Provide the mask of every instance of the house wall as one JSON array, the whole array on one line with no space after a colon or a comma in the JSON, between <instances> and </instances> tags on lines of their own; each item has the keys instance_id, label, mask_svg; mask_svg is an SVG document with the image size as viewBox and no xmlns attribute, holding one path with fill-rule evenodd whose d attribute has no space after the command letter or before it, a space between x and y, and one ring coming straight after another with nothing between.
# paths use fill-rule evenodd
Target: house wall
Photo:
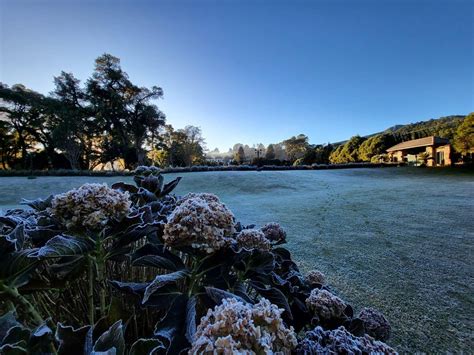
<instances>
[{"instance_id":1,"label":"house wall","mask_svg":"<svg viewBox=\"0 0 474 355\"><path fill-rule=\"evenodd\" d=\"M452 162L451 161L451 146L448 144L443 146L435 147L436 146L427 147L426 151L430 154L431 159L428 160L427 165L430 166L450 166ZM444 164L442 163L437 163L436 158L437 160L437 153L438 153L440 152L444 153Z\"/></svg>"},{"instance_id":2,"label":"house wall","mask_svg":"<svg viewBox=\"0 0 474 355\"><path fill-rule=\"evenodd\" d=\"M429 157L426 162L427 166L433 167L436 166L449 166L452 164L451 157L451 146L449 144L441 146L427 146L425 150ZM402 150L389 153L390 161L395 162L403 162L404 158L409 158L408 155L409 150ZM436 162L437 152L444 152L444 164L439 164Z\"/></svg>"}]
</instances>

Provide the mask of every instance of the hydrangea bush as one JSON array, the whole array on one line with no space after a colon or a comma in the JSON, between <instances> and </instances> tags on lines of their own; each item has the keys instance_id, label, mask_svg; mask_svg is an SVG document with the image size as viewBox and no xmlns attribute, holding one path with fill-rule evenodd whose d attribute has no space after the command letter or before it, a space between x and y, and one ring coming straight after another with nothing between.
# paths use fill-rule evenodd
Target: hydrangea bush
<instances>
[{"instance_id":1,"label":"hydrangea bush","mask_svg":"<svg viewBox=\"0 0 474 355\"><path fill-rule=\"evenodd\" d=\"M235 220L234 214L213 194L191 193L181 197L171 194L181 178L166 183L156 168L139 167L134 178L135 185L120 182L112 185L87 184L63 194L33 201L24 201L31 208L9 210L0 217L0 353L11 354L90 354L97 353L120 354L294 354L338 353L359 354L376 352L393 353L392 349L384 343L390 334L390 326L385 317L376 310L365 308L356 317L351 306L335 295L325 281L324 275L316 271L303 275L288 250L282 247L288 236L278 223L269 223L259 228L255 225L245 226Z\"/></svg>"}]
</instances>

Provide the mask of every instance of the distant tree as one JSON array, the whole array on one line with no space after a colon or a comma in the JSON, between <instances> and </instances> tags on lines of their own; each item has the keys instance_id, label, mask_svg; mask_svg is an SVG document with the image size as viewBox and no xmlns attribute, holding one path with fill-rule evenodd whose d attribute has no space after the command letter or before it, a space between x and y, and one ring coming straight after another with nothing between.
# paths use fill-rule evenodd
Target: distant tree
<instances>
[{"instance_id":1,"label":"distant tree","mask_svg":"<svg viewBox=\"0 0 474 355\"><path fill-rule=\"evenodd\" d=\"M156 147L149 151L148 154L148 158L149 158L153 165L163 168L167 166L168 165L169 157L168 151L164 149L161 149L157 147Z\"/></svg>"},{"instance_id":2,"label":"distant tree","mask_svg":"<svg viewBox=\"0 0 474 355\"><path fill-rule=\"evenodd\" d=\"M394 146L395 142L392 135L384 134L380 134L373 136L362 142L358 150L358 156L359 160L364 161L371 161L372 157L376 155L384 154L389 147Z\"/></svg>"},{"instance_id":3,"label":"distant tree","mask_svg":"<svg viewBox=\"0 0 474 355\"><path fill-rule=\"evenodd\" d=\"M290 161L293 162L297 159L303 157L307 149L309 148L308 137L303 134L299 134L301 135L291 137L283 142Z\"/></svg>"},{"instance_id":4,"label":"distant tree","mask_svg":"<svg viewBox=\"0 0 474 355\"><path fill-rule=\"evenodd\" d=\"M4 169L10 168L15 158L18 153L18 146L15 137L14 130L8 122L0 120L0 159L3 170Z\"/></svg>"},{"instance_id":5,"label":"distant tree","mask_svg":"<svg viewBox=\"0 0 474 355\"><path fill-rule=\"evenodd\" d=\"M274 144L269 144L266 150L265 158L268 160L272 160L275 159L275 149L273 145Z\"/></svg>"},{"instance_id":6,"label":"distant tree","mask_svg":"<svg viewBox=\"0 0 474 355\"><path fill-rule=\"evenodd\" d=\"M235 155L234 160L239 164L240 164L244 163L246 158L243 146L242 145L238 147L238 150L236 154Z\"/></svg>"},{"instance_id":7,"label":"distant tree","mask_svg":"<svg viewBox=\"0 0 474 355\"><path fill-rule=\"evenodd\" d=\"M92 161L95 160L92 141L100 135L101 129L95 123L94 119L90 119L92 113L86 102L85 94L80 86L80 81L75 78L73 74L62 72L59 76L54 78L55 90L50 94L57 100L56 113L57 119L52 132L53 139L57 142L57 148L63 151L70 164L72 169L79 169L82 161L85 168L89 169Z\"/></svg>"},{"instance_id":8,"label":"distant tree","mask_svg":"<svg viewBox=\"0 0 474 355\"><path fill-rule=\"evenodd\" d=\"M365 138L358 136L354 136L343 145L339 146L330 156L330 163L344 163L357 162L361 160L359 156L358 152L360 145L364 142Z\"/></svg>"},{"instance_id":9,"label":"distant tree","mask_svg":"<svg viewBox=\"0 0 474 355\"><path fill-rule=\"evenodd\" d=\"M455 134L454 139L454 147L458 152L462 154L466 154L470 152L474 149L474 112L466 116L462 123L458 127Z\"/></svg>"},{"instance_id":10,"label":"distant tree","mask_svg":"<svg viewBox=\"0 0 474 355\"><path fill-rule=\"evenodd\" d=\"M96 118L119 144L119 154L124 158L126 168L130 168L137 164L143 164L146 156L144 145L147 139L157 135L165 122L165 116L152 101L163 97L163 91L160 87L154 86L150 89L134 85L129 79L127 74L121 68L119 59L109 54L105 54L97 58L94 72L87 82L86 93L92 106Z\"/></svg>"},{"instance_id":11,"label":"distant tree","mask_svg":"<svg viewBox=\"0 0 474 355\"><path fill-rule=\"evenodd\" d=\"M184 154L184 158L186 166L190 166L194 164L200 164L204 159L205 140L202 135L202 130L198 127L188 125L183 129L178 131L183 133L184 140L182 143L183 147L182 147Z\"/></svg>"}]
</instances>

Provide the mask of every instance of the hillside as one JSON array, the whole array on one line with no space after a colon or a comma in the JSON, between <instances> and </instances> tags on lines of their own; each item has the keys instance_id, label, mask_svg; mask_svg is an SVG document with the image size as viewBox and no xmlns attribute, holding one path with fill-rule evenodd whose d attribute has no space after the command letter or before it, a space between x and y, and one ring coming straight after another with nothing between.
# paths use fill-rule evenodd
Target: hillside
<instances>
[{"instance_id":1,"label":"hillside","mask_svg":"<svg viewBox=\"0 0 474 355\"><path fill-rule=\"evenodd\" d=\"M433 135L445 138L452 139L457 127L466 116L464 115L452 115L435 119L402 125L398 124L388 128L383 131L363 136L363 138L370 138L380 134L385 134L392 135L396 141L403 141L420 138ZM334 146L345 144L347 140L333 143Z\"/></svg>"}]
</instances>

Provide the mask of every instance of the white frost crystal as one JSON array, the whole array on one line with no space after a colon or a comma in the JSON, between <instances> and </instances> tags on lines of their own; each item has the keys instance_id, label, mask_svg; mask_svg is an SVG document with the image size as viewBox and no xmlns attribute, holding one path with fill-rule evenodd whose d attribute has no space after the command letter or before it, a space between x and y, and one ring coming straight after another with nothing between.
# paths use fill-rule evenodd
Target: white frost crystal
<instances>
[{"instance_id":1,"label":"white frost crystal","mask_svg":"<svg viewBox=\"0 0 474 355\"><path fill-rule=\"evenodd\" d=\"M238 246L249 250L255 249L263 251L269 251L271 248L271 244L269 240L265 237L264 233L259 230L253 229L243 229L236 237L236 239Z\"/></svg>"},{"instance_id":2,"label":"white frost crystal","mask_svg":"<svg viewBox=\"0 0 474 355\"><path fill-rule=\"evenodd\" d=\"M189 246L210 253L229 245L232 240L231 238L234 232L234 215L215 195L206 193L190 193L179 200L176 207L170 215L164 229L163 241L170 246Z\"/></svg>"},{"instance_id":3,"label":"white frost crystal","mask_svg":"<svg viewBox=\"0 0 474 355\"><path fill-rule=\"evenodd\" d=\"M213 310L209 309L207 315L202 318L195 335L195 340L188 354L290 354L297 344L296 336L292 327L287 328L281 318L282 310L265 299L254 305L247 304L232 298L222 300L222 305L216 306Z\"/></svg>"},{"instance_id":4,"label":"white frost crystal","mask_svg":"<svg viewBox=\"0 0 474 355\"><path fill-rule=\"evenodd\" d=\"M306 305L313 313L319 317L324 320L339 319L344 317L344 312L347 306L344 301L327 290L313 289L310 294L310 295L306 300Z\"/></svg>"},{"instance_id":5,"label":"white frost crystal","mask_svg":"<svg viewBox=\"0 0 474 355\"><path fill-rule=\"evenodd\" d=\"M56 195L53 199L50 211L56 218L70 230L90 229L91 230L101 230L110 220L120 220L129 213L131 203L128 192L123 192L109 188L106 184L85 184L80 187L61 194Z\"/></svg>"}]
</instances>

